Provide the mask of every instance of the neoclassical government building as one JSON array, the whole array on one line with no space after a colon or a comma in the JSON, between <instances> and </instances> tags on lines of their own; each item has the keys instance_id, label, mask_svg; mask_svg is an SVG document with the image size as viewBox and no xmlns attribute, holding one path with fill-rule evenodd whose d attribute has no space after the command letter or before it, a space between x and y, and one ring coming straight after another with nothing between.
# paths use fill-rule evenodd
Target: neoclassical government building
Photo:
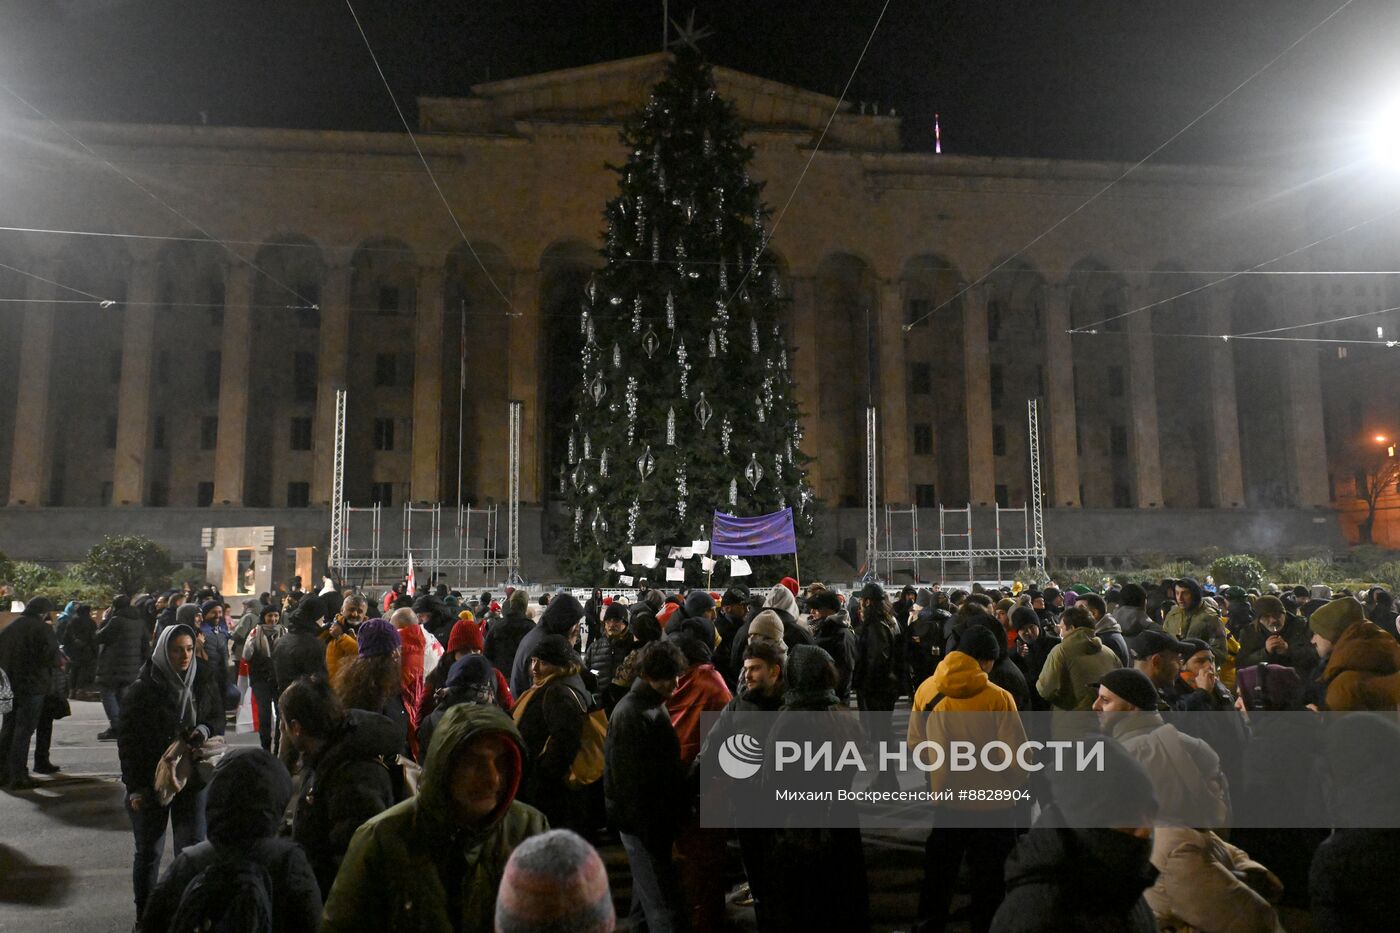
<instances>
[{"instance_id":1,"label":"neoclassical government building","mask_svg":"<svg viewBox=\"0 0 1400 933\"><path fill-rule=\"evenodd\" d=\"M655 55L476 85L463 97L419 100L418 141L477 256L472 256L404 134L166 125L66 124L11 120L0 137L0 548L16 558L73 559L102 531L150 532L193 561L202 527L278 524L324 547L331 493L335 388L349 391L346 498L359 504L506 499L508 400L523 401L522 496L529 514L522 550L548 565L548 503L562 459L559 423L576 348L578 298L597 260L623 119L643 103L666 63ZM812 151L836 99L717 67L715 80L745 121L768 204L776 209L811 164L775 235L814 488L832 511L825 533L855 567L862 560L866 394L880 413L880 499L919 506L1022 506L1030 492L1025 400L1040 399L1044 496L1052 557L1099 560L1223 547L1280 550L1340 543L1372 435L1400 431L1384 347L1283 340L1219 339L1400 305L1393 275L1246 275L1199 287L1330 235L1373 207L1335 185L1305 185L1295 172L1145 164L1043 238L1036 237L1123 173L1127 165L902 151L898 116L842 106L815 158ZM1262 268L1267 272L1382 271L1396 231L1377 222ZM1395 325L1388 314L1277 334L1363 340Z\"/></svg>"}]
</instances>

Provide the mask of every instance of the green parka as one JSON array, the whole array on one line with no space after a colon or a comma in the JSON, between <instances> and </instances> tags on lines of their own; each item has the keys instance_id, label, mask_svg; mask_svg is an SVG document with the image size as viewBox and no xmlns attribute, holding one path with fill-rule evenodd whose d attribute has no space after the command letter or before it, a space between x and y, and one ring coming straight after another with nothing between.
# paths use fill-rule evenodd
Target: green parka
<instances>
[{"instance_id":1,"label":"green parka","mask_svg":"<svg viewBox=\"0 0 1400 933\"><path fill-rule=\"evenodd\" d=\"M511 851L524 840L549 828L540 812L513 799L519 784L519 756L514 774L509 775L507 801L487 825L470 831L460 829L451 821L449 794L452 758L458 749L475 738L494 733L506 735L523 755L523 743L511 719L494 706L463 704L450 708L435 731L424 766L419 793L368 821L355 833L326 902L321 929L325 933L392 930L396 933L461 933L493 929L496 893Z\"/></svg>"}]
</instances>

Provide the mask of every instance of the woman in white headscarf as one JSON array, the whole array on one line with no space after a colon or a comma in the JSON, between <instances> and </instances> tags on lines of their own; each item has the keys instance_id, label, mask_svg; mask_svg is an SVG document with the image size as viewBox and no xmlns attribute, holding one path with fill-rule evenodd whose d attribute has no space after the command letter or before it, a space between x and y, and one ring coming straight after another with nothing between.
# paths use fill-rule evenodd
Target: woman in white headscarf
<instances>
[{"instance_id":1,"label":"woman in white headscarf","mask_svg":"<svg viewBox=\"0 0 1400 933\"><path fill-rule=\"evenodd\" d=\"M190 627L178 623L161 630L150 658L124 696L117 728L123 782L127 788L126 805L135 838L133 884L138 921L148 896L157 883L167 824L172 827L175 854L205 839L205 787L195 768L184 788L165 806L161 805L154 789L155 770L165 750L178 738L196 747L212 736L224 733L222 704L208 667L196 658L196 635Z\"/></svg>"}]
</instances>

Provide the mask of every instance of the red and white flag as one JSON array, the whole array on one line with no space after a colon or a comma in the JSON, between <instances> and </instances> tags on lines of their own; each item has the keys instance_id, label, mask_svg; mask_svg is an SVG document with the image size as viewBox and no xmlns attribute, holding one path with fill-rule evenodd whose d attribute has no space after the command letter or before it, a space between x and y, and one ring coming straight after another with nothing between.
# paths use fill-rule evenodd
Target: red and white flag
<instances>
[{"instance_id":1,"label":"red and white flag","mask_svg":"<svg viewBox=\"0 0 1400 933\"><path fill-rule=\"evenodd\" d=\"M408 557L406 581L407 583L407 593L411 598L416 593L415 574L412 555L410 554Z\"/></svg>"}]
</instances>

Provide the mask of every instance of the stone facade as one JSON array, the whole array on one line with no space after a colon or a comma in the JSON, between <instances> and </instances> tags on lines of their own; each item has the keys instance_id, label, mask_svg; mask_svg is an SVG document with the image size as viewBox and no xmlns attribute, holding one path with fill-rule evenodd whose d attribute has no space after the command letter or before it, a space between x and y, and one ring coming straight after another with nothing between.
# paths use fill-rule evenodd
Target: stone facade
<instances>
[{"instance_id":1,"label":"stone facade","mask_svg":"<svg viewBox=\"0 0 1400 933\"><path fill-rule=\"evenodd\" d=\"M319 509L330 500L335 388L350 391L346 494L353 504L438 501L506 499L506 402L524 401L522 499L538 505L558 483L560 416L576 356L576 306L598 253L602 206L615 192L619 121L641 104L665 65L658 55L474 86L470 97L419 101L420 144L471 246L466 245L403 134L89 124L70 129L158 201L39 121L11 126L0 144L8 223L0 253L0 391L0 500L10 509L82 510L84 529L104 506L116 531L127 509L166 508L197 529L219 522L200 507L233 511ZM1347 405L1329 353L1312 345L1154 337L1262 329L1313 320L1332 305L1311 289L1251 276L1114 320L1209 280L1206 271L1244 267L1315 239L1315 201L1277 194L1296 179L1246 169L1145 166L1011 261L1008 257L1124 171L1123 165L900 152L897 116L840 111L814 158L811 151L837 101L753 76L716 68L719 90L739 106L774 211L806 172L773 240L791 302L788 325L816 492L833 508L860 506L864 487L864 409L868 397L881 410L882 496L894 503L1021 506L1029 491L1024 400L1041 398L1046 506L1056 510L1141 510L1182 514L1182 529L1206 529L1211 510L1326 510L1341 456L1323 426L1328 406ZM24 558L24 543L0 511L0 548ZM1331 544L1336 522L1291 521ZM1105 554L1093 541L1064 541L1064 554ZM1293 269L1327 257L1302 254Z\"/></svg>"}]
</instances>

